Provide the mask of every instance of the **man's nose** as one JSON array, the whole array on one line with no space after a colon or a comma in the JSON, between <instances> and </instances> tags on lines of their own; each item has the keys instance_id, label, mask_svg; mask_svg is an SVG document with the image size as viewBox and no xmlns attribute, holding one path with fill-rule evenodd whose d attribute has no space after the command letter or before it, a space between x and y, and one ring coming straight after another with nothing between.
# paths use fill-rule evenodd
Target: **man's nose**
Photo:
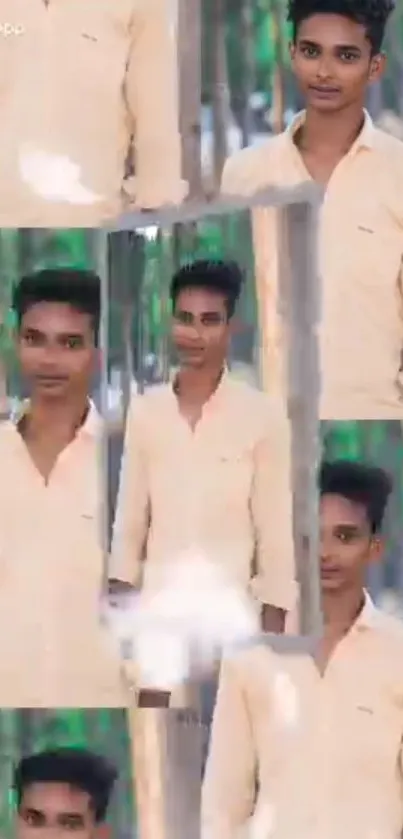
<instances>
[{"instance_id":1,"label":"man's nose","mask_svg":"<svg viewBox=\"0 0 403 839\"><path fill-rule=\"evenodd\" d=\"M332 544L330 539L324 536L320 537L319 551L320 561L325 562L329 560L332 555Z\"/></svg>"},{"instance_id":2,"label":"man's nose","mask_svg":"<svg viewBox=\"0 0 403 839\"><path fill-rule=\"evenodd\" d=\"M322 55L319 59L317 65L316 71L318 80L322 82L329 82L332 78L333 73L332 68L332 60L329 56Z\"/></svg>"}]
</instances>

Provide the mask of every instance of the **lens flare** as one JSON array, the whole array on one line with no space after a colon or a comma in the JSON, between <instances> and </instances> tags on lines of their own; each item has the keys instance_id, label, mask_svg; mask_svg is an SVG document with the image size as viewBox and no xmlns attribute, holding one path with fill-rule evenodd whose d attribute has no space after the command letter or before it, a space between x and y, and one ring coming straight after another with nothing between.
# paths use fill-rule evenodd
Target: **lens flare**
<instances>
[{"instance_id":1,"label":"lens flare","mask_svg":"<svg viewBox=\"0 0 403 839\"><path fill-rule=\"evenodd\" d=\"M130 648L142 682L157 689L169 689L181 685L187 680L210 670L228 648L257 637L259 630L259 613L256 605L243 589L233 584L217 565L192 552L166 565L166 572L159 588L147 589L117 605L116 598L108 610L109 627L121 647Z\"/></svg>"},{"instance_id":2,"label":"lens flare","mask_svg":"<svg viewBox=\"0 0 403 839\"><path fill-rule=\"evenodd\" d=\"M91 205L101 201L101 197L84 186L81 182L81 172L80 167L66 156L50 154L42 150L26 148L19 153L19 165L21 177L34 193L45 200L63 202L79 205Z\"/></svg>"}]
</instances>

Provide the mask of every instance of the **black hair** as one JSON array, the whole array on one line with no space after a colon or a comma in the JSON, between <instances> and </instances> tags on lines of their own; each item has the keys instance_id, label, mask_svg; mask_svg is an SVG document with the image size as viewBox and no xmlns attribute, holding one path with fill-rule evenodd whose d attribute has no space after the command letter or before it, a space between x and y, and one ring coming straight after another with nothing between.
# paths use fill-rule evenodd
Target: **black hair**
<instances>
[{"instance_id":1,"label":"black hair","mask_svg":"<svg viewBox=\"0 0 403 839\"><path fill-rule=\"evenodd\" d=\"M338 460L333 462L325 462L321 464L319 479L320 495L337 495L365 508L367 518L370 525L372 534L378 533L381 529L388 500L393 488L393 482L391 476L381 468L362 463L344 460Z\"/></svg>"},{"instance_id":2,"label":"black hair","mask_svg":"<svg viewBox=\"0 0 403 839\"><path fill-rule=\"evenodd\" d=\"M173 308L175 307L178 296L182 290L190 287L207 289L221 294L225 297L228 319L233 316L242 288L244 278L241 269L235 261L211 260L199 260L182 266L172 278L170 289L170 295Z\"/></svg>"},{"instance_id":3,"label":"black hair","mask_svg":"<svg viewBox=\"0 0 403 839\"><path fill-rule=\"evenodd\" d=\"M117 774L115 768L104 758L86 749L74 748L59 748L52 750L47 750L22 758L15 769L13 784L17 797L17 804L20 809L25 790L31 785L37 783L57 783L66 784L88 794L96 822L99 823L105 820L110 799Z\"/></svg>"},{"instance_id":4,"label":"black hair","mask_svg":"<svg viewBox=\"0 0 403 839\"><path fill-rule=\"evenodd\" d=\"M301 23L316 14L332 14L344 16L365 27L368 40L371 42L372 55L378 54L381 50L386 26L388 19L395 7L395 0L289 0L288 7L288 19L292 25L294 42Z\"/></svg>"},{"instance_id":5,"label":"black hair","mask_svg":"<svg viewBox=\"0 0 403 839\"><path fill-rule=\"evenodd\" d=\"M17 317L17 323L20 328L24 314L33 306L42 302L68 304L74 309L91 317L95 340L97 344L99 331L101 302L101 284L99 276L90 270L70 268L48 268L24 276L14 288L12 300L12 307Z\"/></svg>"}]
</instances>

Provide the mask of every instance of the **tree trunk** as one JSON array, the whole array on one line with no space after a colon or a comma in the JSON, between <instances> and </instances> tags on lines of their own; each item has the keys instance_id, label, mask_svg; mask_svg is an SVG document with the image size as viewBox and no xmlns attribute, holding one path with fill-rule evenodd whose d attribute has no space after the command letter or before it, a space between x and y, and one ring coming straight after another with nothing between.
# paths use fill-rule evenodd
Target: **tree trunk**
<instances>
[{"instance_id":1,"label":"tree trunk","mask_svg":"<svg viewBox=\"0 0 403 839\"><path fill-rule=\"evenodd\" d=\"M243 57L242 89L241 94L242 98L241 115L242 147L249 146L250 139L253 129L253 115L250 104L255 85L254 36L254 27L253 22L254 5L253 0L243 0L241 12L241 31L240 44Z\"/></svg>"},{"instance_id":2,"label":"tree trunk","mask_svg":"<svg viewBox=\"0 0 403 839\"><path fill-rule=\"evenodd\" d=\"M211 21L209 34L212 40L213 50L213 84L212 95L213 117L214 147L214 192L219 193L223 167L228 154L227 143L227 131L230 114L230 102L226 42L226 0L211 0L211 7L210 11Z\"/></svg>"},{"instance_id":3,"label":"tree trunk","mask_svg":"<svg viewBox=\"0 0 403 839\"><path fill-rule=\"evenodd\" d=\"M273 73L272 102L272 124L274 133L281 133L284 129L285 91L285 64L284 60L283 29L283 17L282 7L279 0L272 0L271 7L272 9L271 22L273 34L274 50L275 57Z\"/></svg>"},{"instance_id":4,"label":"tree trunk","mask_svg":"<svg viewBox=\"0 0 403 839\"><path fill-rule=\"evenodd\" d=\"M182 141L182 155L183 177L189 182L189 197L201 200L203 196L203 190L201 156L201 40L201 0L178 0L178 41L180 92L180 126Z\"/></svg>"}]
</instances>

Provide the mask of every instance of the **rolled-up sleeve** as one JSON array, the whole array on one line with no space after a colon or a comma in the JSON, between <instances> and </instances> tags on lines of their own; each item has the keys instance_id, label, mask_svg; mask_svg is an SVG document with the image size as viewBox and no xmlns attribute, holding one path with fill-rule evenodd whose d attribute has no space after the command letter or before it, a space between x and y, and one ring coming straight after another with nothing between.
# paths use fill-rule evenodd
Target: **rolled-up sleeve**
<instances>
[{"instance_id":1,"label":"rolled-up sleeve","mask_svg":"<svg viewBox=\"0 0 403 839\"><path fill-rule=\"evenodd\" d=\"M181 177L181 142L179 124L178 54L177 39L177 0L137 0L132 26L132 42L126 77L125 92L133 138L133 148L135 177L125 181L125 190L139 208L154 209L166 204L179 204L186 195L186 184Z\"/></svg>"},{"instance_id":2,"label":"rolled-up sleeve","mask_svg":"<svg viewBox=\"0 0 403 839\"><path fill-rule=\"evenodd\" d=\"M135 396L131 404L128 414L120 475L116 514L113 530L112 547L109 565L109 577L118 579L139 587L141 580L142 564L146 545L150 516L146 450L144 437L145 423L142 397Z\"/></svg>"},{"instance_id":3,"label":"rolled-up sleeve","mask_svg":"<svg viewBox=\"0 0 403 839\"><path fill-rule=\"evenodd\" d=\"M217 699L214 712L209 752L202 792L201 825L201 839L236 839L241 829L252 814L255 800L257 761L252 726L241 681L238 677L236 666L233 660L229 659L222 662Z\"/></svg>"},{"instance_id":4,"label":"rolled-up sleeve","mask_svg":"<svg viewBox=\"0 0 403 839\"><path fill-rule=\"evenodd\" d=\"M268 399L265 412L262 417L262 435L256 446L254 454L254 473L251 500L251 510L255 533L255 575L251 582L252 593L263 604L269 604L289 612L294 608L297 600L297 588L292 523L291 437L289 422L285 407L280 399Z\"/></svg>"}]
</instances>

